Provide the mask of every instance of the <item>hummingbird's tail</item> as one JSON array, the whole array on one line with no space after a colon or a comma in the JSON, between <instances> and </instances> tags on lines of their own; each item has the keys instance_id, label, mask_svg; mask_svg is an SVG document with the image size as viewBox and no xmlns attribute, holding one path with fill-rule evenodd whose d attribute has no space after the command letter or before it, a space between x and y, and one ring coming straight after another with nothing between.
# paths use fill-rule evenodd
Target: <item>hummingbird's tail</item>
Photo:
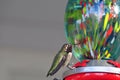
<instances>
[{"instance_id":1,"label":"hummingbird's tail","mask_svg":"<svg viewBox=\"0 0 120 80\"><path fill-rule=\"evenodd\" d=\"M47 73L46 77L47 77L51 74Z\"/></svg>"}]
</instances>

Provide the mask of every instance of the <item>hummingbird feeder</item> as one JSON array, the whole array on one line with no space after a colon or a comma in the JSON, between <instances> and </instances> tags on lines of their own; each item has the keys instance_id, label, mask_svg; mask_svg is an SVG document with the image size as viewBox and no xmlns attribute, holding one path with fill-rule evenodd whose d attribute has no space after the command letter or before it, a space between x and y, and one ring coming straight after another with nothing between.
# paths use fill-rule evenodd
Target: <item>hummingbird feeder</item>
<instances>
[{"instance_id":1,"label":"hummingbird feeder","mask_svg":"<svg viewBox=\"0 0 120 80\"><path fill-rule=\"evenodd\" d=\"M118 58L120 54L120 0L68 0L68 1L65 12L65 32L66 38L68 43L72 44L72 52L75 57L79 62L73 65L75 66L72 67L76 67L72 70L69 70L65 72L64 71L63 78L65 80L120 80L120 64L116 61Z\"/></svg>"}]
</instances>

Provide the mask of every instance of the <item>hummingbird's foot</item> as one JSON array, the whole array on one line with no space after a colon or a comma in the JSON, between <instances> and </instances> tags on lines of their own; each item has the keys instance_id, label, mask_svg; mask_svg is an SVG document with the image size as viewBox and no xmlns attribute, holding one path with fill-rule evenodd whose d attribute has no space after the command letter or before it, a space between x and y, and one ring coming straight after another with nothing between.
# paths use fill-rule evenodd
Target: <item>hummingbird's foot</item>
<instances>
[{"instance_id":1,"label":"hummingbird's foot","mask_svg":"<svg viewBox=\"0 0 120 80\"><path fill-rule=\"evenodd\" d=\"M60 80L62 79L56 78L52 79L55 80Z\"/></svg>"},{"instance_id":2,"label":"hummingbird's foot","mask_svg":"<svg viewBox=\"0 0 120 80\"><path fill-rule=\"evenodd\" d=\"M69 64L68 63L67 68L70 68L68 69L72 70L76 68L74 67Z\"/></svg>"}]
</instances>

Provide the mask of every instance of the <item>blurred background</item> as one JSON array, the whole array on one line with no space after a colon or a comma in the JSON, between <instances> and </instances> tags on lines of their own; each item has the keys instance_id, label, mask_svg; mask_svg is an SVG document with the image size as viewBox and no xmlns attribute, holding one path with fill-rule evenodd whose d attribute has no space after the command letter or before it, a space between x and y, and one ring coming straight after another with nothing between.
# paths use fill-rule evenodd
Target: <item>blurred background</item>
<instances>
[{"instance_id":1,"label":"blurred background","mask_svg":"<svg viewBox=\"0 0 120 80\"><path fill-rule=\"evenodd\" d=\"M62 74L66 69L64 68L59 71L56 75L52 77L46 78L47 71L48 71L52 62L53 58L55 55L66 41L64 30L64 13L67 1L68 0L0 0L0 80L53 80L53 77L57 76L57 77L61 78ZM74 62L74 57L72 61Z\"/></svg>"}]
</instances>

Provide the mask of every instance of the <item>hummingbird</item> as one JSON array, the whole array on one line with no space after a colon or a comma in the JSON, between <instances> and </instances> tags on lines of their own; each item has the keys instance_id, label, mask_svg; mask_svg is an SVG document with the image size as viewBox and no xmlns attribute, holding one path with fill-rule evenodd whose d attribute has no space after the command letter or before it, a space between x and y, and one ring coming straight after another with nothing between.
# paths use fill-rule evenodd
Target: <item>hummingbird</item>
<instances>
[{"instance_id":1,"label":"hummingbird","mask_svg":"<svg viewBox=\"0 0 120 80\"><path fill-rule=\"evenodd\" d=\"M47 74L46 76L49 77L47 76L52 76L57 72L58 72L61 67L63 66L64 67L68 66L70 61L72 57L72 45L70 44L64 44L61 48L59 52L58 52L54 58L53 62L50 69Z\"/></svg>"}]
</instances>

